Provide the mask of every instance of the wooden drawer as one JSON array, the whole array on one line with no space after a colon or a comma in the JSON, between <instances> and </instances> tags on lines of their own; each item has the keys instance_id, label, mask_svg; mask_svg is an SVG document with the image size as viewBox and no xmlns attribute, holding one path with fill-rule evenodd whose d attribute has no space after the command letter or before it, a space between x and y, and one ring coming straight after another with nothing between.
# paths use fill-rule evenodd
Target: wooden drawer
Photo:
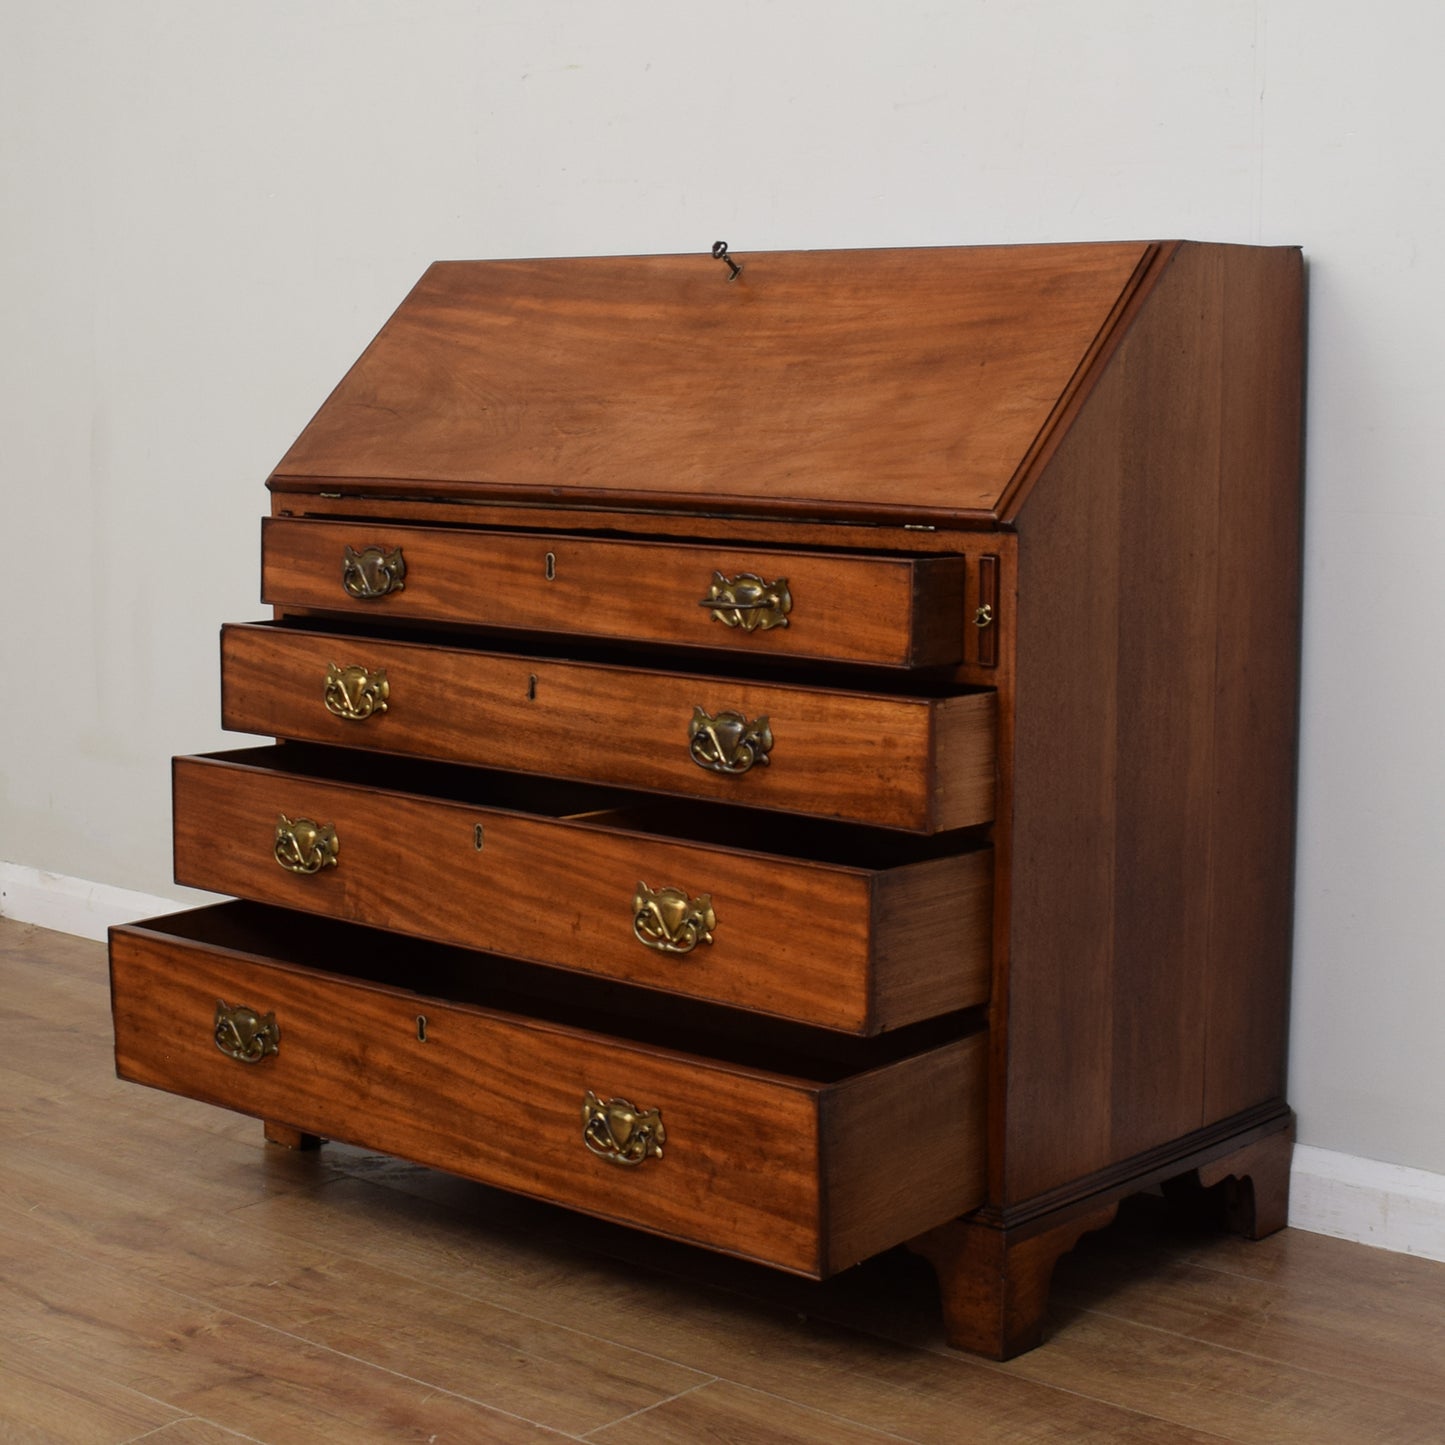
<instances>
[{"instance_id":1,"label":"wooden drawer","mask_svg":"<svg viewBox=\"0 0 1445 1445\"><path fill-rule=\"evenodd\" d=\"M263 522L262 600L284 608L326 609L380 618L469 624L711 648L740 648L752 653L907 667L954 664L963 660L964 557L866 555L616 540L547 533L519 534L467 529L273 518ZM787 612L757 606L758 583L786 587ZM743 604L741 609L704 607L721 575L724 595Z\"/></svg>"},{"instance_id":2,"label":"wooden drawer","mask_svg":"<svg viewBox=\"0 0 1445 1445\"><path fill-rule=\"evenodd\" d=\"M928 841L788 818L757 822L709 805L598 795L585 786L375 758L347 751L293 744L174 761L175 876L183 884L608 977L852 1033L870 1034L986 1001L989 989L992 857L987 847L943 855ZM288 846L297 829L313 824L332 829L336 849L299 860ZM642 887L673 896L637 901Z\"/></svg>"},{"instance_id":3,"label":"wooden drawer","mask_svg":"<svg viewBox=\"0 0 1445 1445\"><path fill-rule=\"evenodd\" d=\"M222 725L238 731L601 782L928 833L988 822L994 805L995 697L989 690L937 696L908 696L687 675L632 668L263 624L227 626L222 633ZM691 737L700 709L715 719L728 711L754 724L765 720L773 742L767 761L734 773L710 772L691 756L706 739ZM327 681L352 666L385 675L386 701L358 721L327 710L340 689Z\"/></svg>"},{"instance_id":4,"label":"wooden drawer","mask_svg":"<svg viewBox=\"0 0 1445 1445\"><path fill-rule=\"evenodd\" d=\"M975 1207L981 1200L983 1034L955 1038L856 1069L825 1058L784 1073L730 1058L697 1056L552 1017L542 1019L455 998L453 951L298 917L245 904L228 904L111 931L111 972L119 1076L622 1222L820 1278ZM662 1155L628 1166L593 1153L584 1140L584 1104L589 1092L660 1114ZM275 1016L277 1052L247 1064L222 1052L216 1041L219 1005ZM346 958L347 974L300 965L301 959Z\"/></svg>"}]
</instances>

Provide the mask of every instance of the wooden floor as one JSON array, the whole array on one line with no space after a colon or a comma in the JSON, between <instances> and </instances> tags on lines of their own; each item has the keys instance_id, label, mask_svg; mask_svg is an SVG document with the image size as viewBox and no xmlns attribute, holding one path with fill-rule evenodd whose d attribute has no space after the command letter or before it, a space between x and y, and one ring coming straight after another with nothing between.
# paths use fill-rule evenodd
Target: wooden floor
<instances>
[{"instance_id":1,"label":"wooden floor","mask_svg":"<svg viewBox=\"0 0 1445 1445\"><path fill-rule=\"evenodd\" d=\"M928 1267L899 1251L821 1287L791 1281L337 1145L303 1155L263 1144L259 1123L113 1079L103 946L0 921L0 1441L219 1445L223 1442L599 1442L603 1445L863 1445L867 1442L1370 1442L1445 1442L1445 1266L1291 1231L1255 1245L1184 1226L1146 1200L1060 1265L1047 1344L1005 1366L976 1361L943 1345Z\"/></svg>"}]
</instances>

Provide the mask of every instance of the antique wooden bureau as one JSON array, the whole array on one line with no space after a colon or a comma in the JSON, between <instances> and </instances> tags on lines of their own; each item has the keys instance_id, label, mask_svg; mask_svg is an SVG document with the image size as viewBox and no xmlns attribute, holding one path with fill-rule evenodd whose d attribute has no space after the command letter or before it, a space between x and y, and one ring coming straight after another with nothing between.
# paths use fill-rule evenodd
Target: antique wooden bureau
<instances>
[{"instance_id":1,"label":"antique wooden bureau","mask_svg":"<svg viewBox=\"0 0 1445 1445\"><path fill-rule=\"evenodd\" d=\"M1298 251L1170 242L449 263L431 267L276 468L262 538L262 593L275 618L222 629L223 724L278 742L174 762L176 879L240 899L112 931L116 1056L121 1076L259 1116L278 1145L335 1138L807 1276L823 1277L905 1242L934 1261L953 1342L1002 1357L1037 1344L1053 1264L1133 1191L1217 1187L1236 1227L1257 1235L1283 1224L1292 1126L1282 1095L1292 880L1299 587L1302 269Z\"/></svg>"}]
</instances>

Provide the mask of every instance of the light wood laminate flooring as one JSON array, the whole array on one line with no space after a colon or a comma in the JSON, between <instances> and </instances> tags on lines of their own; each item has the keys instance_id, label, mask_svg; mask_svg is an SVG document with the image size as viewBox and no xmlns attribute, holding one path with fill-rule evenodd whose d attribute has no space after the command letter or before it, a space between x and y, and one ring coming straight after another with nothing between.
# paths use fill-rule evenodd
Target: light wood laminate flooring
<instances>
[{"instance_id":1,"label":"light wood laminate flooring","mask_svg":"<svg viewBox=\"0 0 1445 1445\"><path fill-rule=\"evenodd\" d=\"M1290 1230L1255 1245L1189 1224L1144 1199L1060 1264L1045 1346L1003 1366L964 1356L943 1344L932 1277L921 1260L897 1250L820 1287L662 1242L347 1147L297 1154L263 1143L260 1123L114 1079L103 946L0 920L0 1441L222 1445L226 1442L413 1442L430 1445L588 1440L607 1445L869 1445L873 1442L1297 1442L1445 1442L1445 1266ZM498 1100L499 1119L511 1112L525 1148L525 1101Z\"/></svg>"}]
</instances>

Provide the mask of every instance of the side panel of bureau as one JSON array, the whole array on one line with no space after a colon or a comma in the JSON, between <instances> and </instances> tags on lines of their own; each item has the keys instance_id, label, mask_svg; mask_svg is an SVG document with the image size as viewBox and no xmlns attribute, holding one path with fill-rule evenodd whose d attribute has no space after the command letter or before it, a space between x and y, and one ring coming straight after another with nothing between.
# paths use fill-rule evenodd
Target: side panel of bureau
<instances>
[{"instance_id":1,"label":"side panel of bureau","mask_svg":"<svg viewBox=\"0 0 1445 1445\"><path fill-rule=\"evenodd\" d=\"M1297 253L1183 246L1020 512L1014 754L1003 761L1013 872L1006 936L1008 1048L1003 1204L1015 1204L1067 1186L1086 1193L1091 1175L1281 1095L1291 909L1297 684L1301 283Z\"/></svg>"}]
</instances>

